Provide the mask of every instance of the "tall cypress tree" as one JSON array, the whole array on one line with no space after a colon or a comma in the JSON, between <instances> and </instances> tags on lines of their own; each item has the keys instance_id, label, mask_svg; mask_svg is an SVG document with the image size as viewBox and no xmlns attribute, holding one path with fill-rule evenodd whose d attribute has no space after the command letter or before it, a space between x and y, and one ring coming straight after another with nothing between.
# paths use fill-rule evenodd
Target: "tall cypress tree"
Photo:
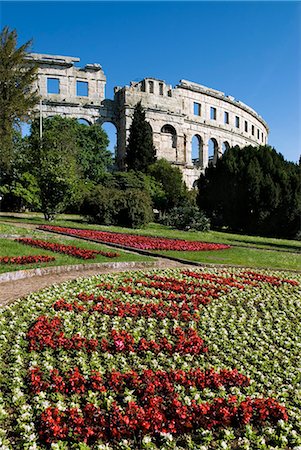
<instances>
[{"instance_id":1,"label":"tall cypress tree","mask_svg":"<svg viewBox=\"0 0 301 450\"><path fill-rule=\"evenodd\" d=\"M130 128L130 132L126 154L126 160L127 170L130 170L146 172L149 165L153 164L156 160L156 150L153 144L153 139L151 126L149 124L145 119L145 113L141 104L141 101L135 107L133 120Z\"/></svg>"},{"instance_id":2,"label":"tall cypress tree","mask_svg":"<svg viewBox=\"0 0 301 450\"><path fill-rule=\"evenodd\" d=\"M32 65L26 64L26 55L32 41L29 41L17 48L17 34L16 30L10 31L8 27L4 27L0 34L0 175L5 176L9 175L13 160L13 146L14 126L20 121L24 119L28 112L38 101L37 93L32 91L32 86L37 76L37 69Z\"/></svg>"}]
</instances>

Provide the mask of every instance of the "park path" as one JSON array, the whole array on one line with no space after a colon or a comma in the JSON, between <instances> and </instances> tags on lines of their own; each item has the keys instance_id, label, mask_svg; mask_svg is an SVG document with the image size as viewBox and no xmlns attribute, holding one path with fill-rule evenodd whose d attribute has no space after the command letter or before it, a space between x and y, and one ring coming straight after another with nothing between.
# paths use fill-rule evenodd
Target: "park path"
<instances>
[{"instance_id":1,"label":"park path","mask_svg":"<svg viewBox=\"0 0 301 450\"><path fill-rule=\"evenodd\" d=\"M84 264L82 270L77 270L60 273L56 273L17 280L14 280L0 283L0 305L6 305L17 299L25 297L31 293L43 289L52 285L79 278L83 278L90 277L94 275L116 272L139 270L146 270L154 268L188 267L187 264L181 264L180 262L168 260L166 259L156 258L153 267L147 267L142 263L135 263L135 266L131 268L127 267L111 268L113 267L101 267L85 269Z\"/></svg>"}]
</instances>

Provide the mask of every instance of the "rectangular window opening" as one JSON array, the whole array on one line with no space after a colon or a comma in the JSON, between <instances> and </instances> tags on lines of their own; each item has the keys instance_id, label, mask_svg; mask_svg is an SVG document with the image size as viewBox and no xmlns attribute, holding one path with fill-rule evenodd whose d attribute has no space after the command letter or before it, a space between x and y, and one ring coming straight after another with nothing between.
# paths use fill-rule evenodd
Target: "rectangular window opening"
<instances>
[{"instance_id":1,"label":"rectangular window opening","mask_svg":"<svg viewBox=\"0 0 301 450\"><path fill-rule=\"evenodd\" d=\"M210 119L212 120L216 120L216 108L214 107L210 107Z\"/></svg>"},{"instance_id":2,"label":"rectangular window opening","mask_svg":"<svg viewBox=\"0 0 301 450\"><path fill-rule=\"evenodd\" d=\"M248 132L248 123L249 122L245 121L245 132Z\"/></svg>"},{"instance_id":3,"label":"rectangular window opening","mask_svg":"<svg viewBox=\"0 0 301 450\"><path fill-rule=\"evenodd\" d=\"M260 137L260 132L258 128L257 130L257 139L261 138Z\"/></svg>"},{"instance_id":4,"label":"rectangular window opening","mask_svg":"<svg viewBox=\"0 0 301 450\"><path fill-rule=\"evenodd\" d=\"M254 137L255 132L255 128L253 124L252 126L252 134Z\"/></svg>"},{"instance_id":5,"label":"rectangular window opening","mask_svg":"<svg viewBox=\"0 0 301 450\"><path fill-rule=\"evenodd\" d=\"M228 112L224 112L224 122L225 124L229 124L229 113Z\"/></svg>"},{"instance_id":6,"label":"rectangular window opening","mask_svg":"<svg viewBox=\"0 0 301 450\"><path fill-rule=\"evenodd\" d=\"M194 115L201 116L201 104L194 102Z\"/></svg>"},{"instance_id":7,"label":"rectangular window opening","mask_svg":"<svg viewBox=\"0 0 301 450\"><path fill-rule=\"evenodd\" d=\"M239 128L240 126L240 121L238 116L235 116L235 124L236 128Z\"/></svg>"},{"instance_id":8,"label":"rectangular window opening","mask_svg":"<svg viewBox=\"0 0 301 450\"><path fill-rule=\"evenodd\" d=\"M149 81L149 93L154 93L154 82L153 81Z\"/></svg>"},{"instance_id":9,"label":"rectangular window opening","mask_svg":"<svg viewBox=\"0 0 301 450\"><path fill-rule=\"evenodd\" d=\"M88 96L88 82L82 81L76 81L76 94L77 96L86 97Z\"/></svg>"},{"instance_id":10,"label":"rectangular window opening","mask_svg":"<svg viewBox=\"0 0 301 450\"><path fill-rule=\"evenodd\" d=\"M60 83L59 79L55 78L47 78L47 93L50 94L59 94L60 92Z\"/></svg>"},{"instance_id":11,"label":"rectangular window opening","mask_svg":"<svg viewBox=\"0 0 301 450\"><path fill-rule=\"evenodd\" d=\"M163 83L159 83L159 95L163 96Z\"/></svg>"}]
</instances>

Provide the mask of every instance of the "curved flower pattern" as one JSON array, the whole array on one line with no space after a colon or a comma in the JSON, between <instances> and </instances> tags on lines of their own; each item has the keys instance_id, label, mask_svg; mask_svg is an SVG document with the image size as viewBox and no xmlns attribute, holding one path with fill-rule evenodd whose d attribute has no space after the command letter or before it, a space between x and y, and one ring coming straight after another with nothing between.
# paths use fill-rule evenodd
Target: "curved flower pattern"
<instances>
[{"instance_id":1,"label":"curved flower pattern","mask_svg":"<svg viewBox=\"0 0 301 450\"><path fill-rule=\"evenodd\" d=\"M119 254L114 252L106 252L98 250L92 250L81 248L75 246L69 245L65 245L47 241L28 238L18 238L17 241L24 244L29 246L41 248L55 252L69 255L77 258L84 259L95 259L95 256L99 254L106 257L113 258L119 256Z\"/></svg>"},{"instance_id":2,"label":"curved flower pattern","mask_svg":"<svg viewBox=\"0 0 301 450\"><path fill-rule=\"evenodd\" d=\"M185 240L146 236L140 235L135 235L120 233L100 231L80 229L44 225L39 227L41 229L47 231L52 231L65 234L72 236L76 236L94 240L105 243L110 243L143 250L168 250L191 251L198 251L219 250L230 249L229 245Z\"/></svg>"},{"instance_id":3,"label":"curved flower pattern","mask_svg":"<svg viewBox=\"0 0 301 450\"><path fill-rule=\"evenodd\" d=\"M300 275L230 269L209 269L187 270L172 269L143 273L113 274L64 284L31 296L6 308L0 317L0 387L0 446L12 450L82 449L89 450L189 448L201 450L230 449L295 450L301 445L301 404L296 392L300 355L299 330L301 321L300 300Z\"/></svg>"},{"instance_id":4,"label":"curved flower pattern","mask_svg":"<svg viewBox=\"0 0 301 450\"><path fill-rule=\"evenodd\" d=\"M20 265L27 264L31 264L47 262L54 261L55 259L54 257L43 255L29 255L25 256L18 256L14 257L6 256L0 257L0 263L9 264L16 264Z\"/></svg>"}]
</instances>

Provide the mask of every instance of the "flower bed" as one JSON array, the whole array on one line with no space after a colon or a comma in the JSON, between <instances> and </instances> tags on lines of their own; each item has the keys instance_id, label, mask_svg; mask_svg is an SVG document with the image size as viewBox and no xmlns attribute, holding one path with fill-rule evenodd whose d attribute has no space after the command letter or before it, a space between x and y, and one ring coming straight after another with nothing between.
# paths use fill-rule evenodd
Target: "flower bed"
<instances>
[{"instance_id":1,"label":"flower bed","mask_svg":"<svg viewBox=\"0 0 301 450\"><path fill-rule=\"evenodd\" d=\"M0 414L4 424L0 429L0 445L9 449L56 450L171 449L265 449L292 449L301 444L301 400L295 396L299 365L298 328L301 320L300 305L300 276L295 274L291 277L268 272L205 269L207 270L172 270L109 275L67 283L39 294L32 294L25 303L19 302L5 309L0 318L0 381L1 385Z\"/></svg>"},{"instance_id":2,"label":"flower bed","mask_svg":"<svg viewBox=\"0 0 301 450\"><path fill-rule=\"evenodd\" d=\"M106 252L98 250L92 250L81 248L75 246L69 245L65 245L47 241L27 238L21 238L16 240L23 244L35 247L41 248L55 252L66 254L78 258L87 260L88 259L95 259L96 255L101 255L110 258L121 256L117 253L113 252Z\"/></svg>"},{"instance_id":3,"label":"flower bed","mask_svg":"<svg viewBox=\"0 0 301 450\"><path fill-rule=\"evenodd\" d=\"M54 257L43 255L28 255L26 256L18 256L14 257L6 256L0 257L0 263L7 264L18 264L16 265L31 264L40 263L54 261L55 259Z\"/></svg>"},{"instance_id":4,"label":"flower bed","mask_svg":"<svg viewBox=\"0 0 301 450\"><path fill-rule=\"evenodd\" d=\"M195 251L199 251L220 250L229 249L230 245L203 242L173 239L157 237L151 237L140 235L135 235L119 233L101 231L78 229L44 225L39 227L41 229L47 231L51 231L94 240L105 243L110 243L143 250L162 250Z\"/></svg>"}]
</instances>

